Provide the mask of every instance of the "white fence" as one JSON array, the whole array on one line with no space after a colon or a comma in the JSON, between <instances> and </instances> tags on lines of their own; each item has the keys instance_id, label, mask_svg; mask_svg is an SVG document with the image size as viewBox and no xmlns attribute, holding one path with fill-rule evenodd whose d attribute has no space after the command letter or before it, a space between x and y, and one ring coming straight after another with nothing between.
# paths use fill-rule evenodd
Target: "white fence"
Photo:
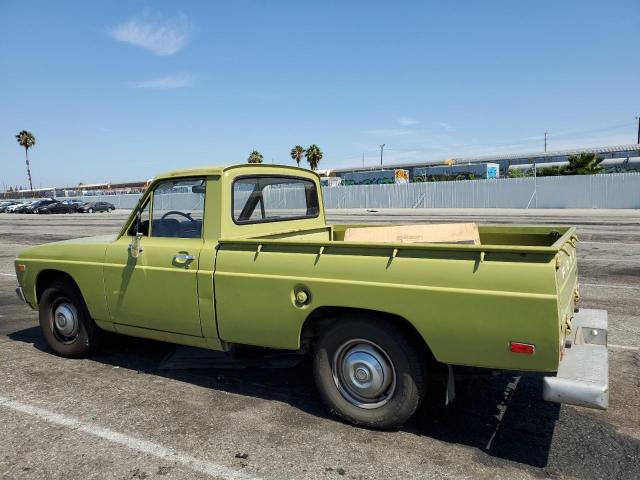
<instances>
[{"instance_id":1,"label":"white fence","mask_svg":"<svg viewBox=\"0 0 640 480\"><path fill-rule=\"evenodd\" d=\"M323 189L325 206L332 209L343 208L640 208L640 173L622 173L618 174L586 175L489 180L472 180L466 181L414 183L402 185L380 185L344 186Z\"/></svg>"},{"instance_id":2,"label":"white fence","mask_svg":"<svg viewBox=\"0 0 640 480\"><path fill-rule=\"evenodd\" d=\"M325 207L330 209L345 208L617 208L640 208L640 173L612 174L506 179L414 183L402 185L371 185L328 187L323 188ZM108 201L118 208L132 209L136 204L141 194L105 195L79 197L85 201ZM190 194L171 194L177 209L192 202Z\"/></svg>"},{"instance_id":3,"label":"white fence","mask_svg":"<svg viewBox=\"0 0 640 480\"><path fill-rule=\"evenodd\" d=\"M119 209L133 209L141 196L141 194L120 194L116 195L95 195L87 196L73 197L85 202L109 202Z\"/></svg>"}]
</instances>

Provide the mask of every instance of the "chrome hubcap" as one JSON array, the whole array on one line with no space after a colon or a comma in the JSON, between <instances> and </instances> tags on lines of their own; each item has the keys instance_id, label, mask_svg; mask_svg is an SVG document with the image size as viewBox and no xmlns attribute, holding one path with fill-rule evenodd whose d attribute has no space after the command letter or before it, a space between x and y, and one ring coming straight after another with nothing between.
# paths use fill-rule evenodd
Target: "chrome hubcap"
<instances>
[{"instance_id":1,"label":"chrome hubcap","mask_svg":"<svg viewBox=\"0 0 640 480\"><path fill-rule=\"evenodd\" d=\"M54 327L57 333L62 336L68 338L74 337L77 333L78 327L78 317L76 309L72 304L64 302L57 306L54 312Z\"/></svg>"},{"instance_id":2,"label":"chrome hubcap","mask_svg":"<svg viewBox=\"0 0 640 480\"><path fill-rule=\"evenodd\" d=\"M350 403L363 408L376 408L385 404L391 397L395 389L395 373L392 362L381 348L369 341L360 339L347 342L339 348L334 356L333 369L334 380L340 392Z\"/></svg>"}]
</instances>

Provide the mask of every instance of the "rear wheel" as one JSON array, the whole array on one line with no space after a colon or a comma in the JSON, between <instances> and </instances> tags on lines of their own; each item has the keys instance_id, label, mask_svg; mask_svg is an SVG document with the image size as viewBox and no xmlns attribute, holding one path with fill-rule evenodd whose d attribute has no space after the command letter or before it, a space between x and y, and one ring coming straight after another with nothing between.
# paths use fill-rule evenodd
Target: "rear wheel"
<instances>
[{"instance_id":1,"label":"rear wheel","mask_svg":"<svg viewBox=\"0 0 640 480\"><path fill-rule=\"evenodd\" d=\"M424 398L426 381L426 362L420 349L399 329L391 322L384 319L339 319L321 336L317 344L314 357L314 376L322 398L332 412L353 424L382 429L391 429L400 427L415 413Z\"/></svg>"},{"instance_id":2,"label":"rear wheel","mask_svg":"<svg viewBox=\"0 0 640 480\"><path fill-rule=\"evenodd\" d=\"M87 356L96 349L100 339L100 331L91 318L81 295L77 288L71 283L58 281L50 285L42 294L39 307L39 321L44 336L50 348L56 353L62 356L75 358Z\"/></svg>"}]
</instances>

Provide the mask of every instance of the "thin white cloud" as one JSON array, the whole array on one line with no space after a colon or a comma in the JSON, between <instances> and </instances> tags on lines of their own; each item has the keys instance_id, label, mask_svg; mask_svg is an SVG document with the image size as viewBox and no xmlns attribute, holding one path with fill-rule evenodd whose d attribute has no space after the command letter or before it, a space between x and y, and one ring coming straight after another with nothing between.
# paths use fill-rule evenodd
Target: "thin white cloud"
<instances>
[{"instance_id":1,"label":"thin white cloud","mask_svg":"<svg viewBox=\"0 0 640 480\"><path fill-rule=\"evenodd\" d=\"M453 127L449 124L445 122L437 122L438 127L439 126L446 131L449 131L447 132L453 131Z\"/></svg>"},{"instance_id":2,"label":"thin white cloud","mask_svg":"<svg viewBox=\"0 0 640 480\"><path fill-rule=\"evenodd\" d=\"M119 41L140 47L156 55L163 56L173 55L183 49L191 38L192 28L185 14L181 14L172 18L154 18L149 12L145 12L142 16L134 17L127 21L116 26L110 30L111 37Z\"/></svg>"},{"instance_id":3,"label":"thin white cloud","mask_svg":"<svg viewBox=\"0 0 640 480\"><path fill-rule=\"evenodd\" d=\"M156 89L177 89L190 87L195 83L192 75L180 74L178 75L169 75L157 78L132 83L129 85L133 88Z\"/></svg>"},{"instance_id":4,"label":"thin white cloud","mask_svg":"<svg viewBox=\"0 0 640 480\"><path fill-rule=\"evenodd\" d=\"M407 117L402 117L397 120L397 121L400 125L405 126L411 126L416 125L420 123L419 121L413 118Z\"/></svg>"},{"instance_id":5,"label":"thin white cloud","mask_svg":"<svg viewBox=\"0 0 640 480\"><path fill-rule=\"evenodd\" d=\"M388 164L409 162L424 163L438 163L450 158L465 159L498 155L517 154L534 154L543 151L543 142L541 138L529 137L518 139L498 141L488 141L484 142L478 139L472 139L467 142L460 142L448 137L446 138L425 138L407 143L404 138L396 140L391 148L387 147L384 151L384 163ZM599 135L566 135L562 135L563 139L557 138L548 144L548 151L577 150L584 148L624 145L635 143L635 130L627 128L627 133L603 133ZM379 159L380 151L367 142L357 142L352 145L354 151L365 152L365 165L379 165ZM334 166L346 167L362 165L362 153L347 155Z\"/></svg>"},{"instance_id":6,"label":"thin white cloud","mask_svg":"<svg viewBox=\"0 0 640 480\"><path fill-rule=\"evenodd\" d=\"M407 135L414 133L410 130L405 129L387 128L377 129L368 130L364 131L365 134L386 137L395 137Z\"/></svg>"}]
</instances>

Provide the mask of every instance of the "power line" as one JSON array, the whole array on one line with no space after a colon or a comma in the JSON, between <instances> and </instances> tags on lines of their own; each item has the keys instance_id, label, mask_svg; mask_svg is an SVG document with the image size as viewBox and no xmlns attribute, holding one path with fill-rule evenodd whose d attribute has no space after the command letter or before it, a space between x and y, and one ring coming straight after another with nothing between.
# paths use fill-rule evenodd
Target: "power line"
<instances>
[{"instance_id":1,"label":"power line","mask_svg":"<svg viewBox=\"0 0 640 480\"><path fill-rule=\"evenodd\" d=\"M384 144L380 145L381 160L382 160L383 148L390 149L399 152L408 152L418 154L423 152L426 154L436 151L441 152L446 156L447 152L456 150L460 145L453 143L449 145L440 145L436 148L430 148L423 145L407 145L402 148L392 148L388 147ZM628 127L631 125L635 126L636 122L627 121L619 124L584 130L570 130L559 132L554 132L554 139L571 135L590 134ZM539 136L534 136L517 139L491 141L490 144L497 150L502 146L513 147L518 146L533 145L539 142ZM362 154L356 154L343 157L346 161L353 161L360 158ZM640 116L634 117L638 122L638 144L640 144ZM485 147L485 145L466 144L461 146L466 148ZM548 150L549 133L545 132L546 146ZM374 150L369 150L365 153L374 154ZM533 152L523 152L527 154Z\"/></svg>"}]
</instances>

